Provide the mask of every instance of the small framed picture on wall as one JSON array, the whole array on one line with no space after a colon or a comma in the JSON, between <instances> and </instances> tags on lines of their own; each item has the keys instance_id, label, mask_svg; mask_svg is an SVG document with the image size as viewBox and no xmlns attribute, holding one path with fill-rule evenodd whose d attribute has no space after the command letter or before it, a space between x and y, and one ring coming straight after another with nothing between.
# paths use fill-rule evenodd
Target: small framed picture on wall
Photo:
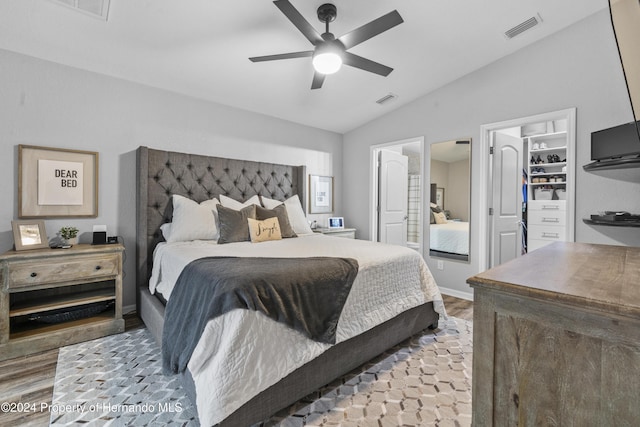
<instances>
[{"instance_id":1,"label":"small framed picture on wall","mask_svg":"<svg viewBox=\"0 0 640 427\"><path fill-rule=\"evenodd\" d=\"M310 189L309 193L310 197L310 213L314 214L319 213L333 213L333 177L327 176L310 175Z\"/></svg>"},{"instance_id":2,"label":"small framed picture on wall","mask_svg":"<svg viewBox=\"0 0 640 427\"><path fill-rule=\"evenodd\" d=\"M444 198L445 196L445 189L440 187L436 189L436 203L440 209L444 210L445 208Z\"/></svg>"}]
</instances>

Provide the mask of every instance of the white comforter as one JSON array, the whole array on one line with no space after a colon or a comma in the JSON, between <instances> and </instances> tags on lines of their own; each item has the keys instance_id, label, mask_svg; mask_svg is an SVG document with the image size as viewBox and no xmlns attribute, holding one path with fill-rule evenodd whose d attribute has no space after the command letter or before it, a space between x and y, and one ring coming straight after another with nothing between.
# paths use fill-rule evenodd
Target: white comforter
<instances>
[{"instance_id":1,"label":"white comforter","mask_svg":"<svg viewBox=\"0 0 640 427\"><path fill-rule=\"evenodd\" d=\"M431 224L429 232L430 234L430 249L445 252L459 254L468 255L469 251L469 222L449 221L447 223L441 224Z\"/></svg>"},{"instance_id":2,"label":"white comforter","mask_svg":"<svg viewBox=\"0 0 640 427\"><path fill-rule=\"evenodd\" d=\"M446 317L439 291L424 261L416 251L403 247L316 234L297 238L259 243L244 242L220 245L203 241L170 243L158 245L155 251L152 277L149 285L152 293L159 291L168 301L174 285L183 268L190 262L198 258L209 256L268 257L303 257L318 256L349 257L358 260L359 270L340 318L335 342L344 341L392 318L402 312L429 301L434 301L435 310ZM198 414L202 425L212 425L221 421L253 397L325 351L330 345L316 342L258 312L238 309L209 321L187 367L195 382Z\"/></svg>"}]
</instances>

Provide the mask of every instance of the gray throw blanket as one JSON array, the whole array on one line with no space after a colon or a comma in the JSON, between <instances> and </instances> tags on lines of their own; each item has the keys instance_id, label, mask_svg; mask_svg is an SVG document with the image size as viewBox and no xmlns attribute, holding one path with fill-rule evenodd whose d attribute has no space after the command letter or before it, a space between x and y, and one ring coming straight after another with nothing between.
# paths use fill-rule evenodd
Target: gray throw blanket
<instances>
[{"instance_id":1,"label":"gray throw blanket","mask_svg":"<svg viewBox=\"0 0 640 427\"><path fill-rule=\"evenodd\" d=\"M321 342L334 344L338 320L358 271L358 263L355 259L326 257L294 258L207 257L195 260L185 267L178 279L166 307L162 344L163 368L165 374L183 372L209 320L238 308L259 311L271 318L301 332L311 339Z\"/></svg>"}]
</instances>

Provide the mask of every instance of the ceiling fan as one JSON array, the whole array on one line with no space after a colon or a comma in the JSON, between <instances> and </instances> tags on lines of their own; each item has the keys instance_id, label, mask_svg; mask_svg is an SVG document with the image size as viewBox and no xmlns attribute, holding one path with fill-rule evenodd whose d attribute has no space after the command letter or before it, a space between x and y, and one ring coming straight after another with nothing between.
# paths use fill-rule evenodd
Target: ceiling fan
<instances>
[{"instance_id":1,"label":"ceiling fan","mask_svg":"<svg viewBox=\"0 0 640 427\"><path fill-rule=\"evenodd\" d=\"M311 89L320 89L327 74L332 74L338 71L343 63L347 65L383 76L389 75L394 69L346 51L371 38L404 22L399 13L395 10L360 27L336 39L334 35L329 31L329 23L335 20L337 13L337 7L332 4L323 4L317 10L318 19L325 23L326 29L325 33L321 34L300 14L288 0L277 0L273 2L296 27L312 44L315 48L313 50L255 57L248 58L253 62L257 62L308 57L312 57L315 70L312 83Z\"/></svg>"}]
</instances>

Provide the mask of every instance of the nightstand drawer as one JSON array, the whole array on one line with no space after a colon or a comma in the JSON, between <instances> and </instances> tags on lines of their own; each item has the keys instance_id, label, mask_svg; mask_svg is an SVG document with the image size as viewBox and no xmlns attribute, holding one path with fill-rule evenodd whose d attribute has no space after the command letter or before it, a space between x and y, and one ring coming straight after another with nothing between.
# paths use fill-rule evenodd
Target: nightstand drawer
<instances>
[{"instance_id":1,"label":"nightstand drawer","mask_svg":"<svg viewBox=\"0 0 640 427\"><path fill-rule=\"evenodd\" d=\"M315 233L319 233L335 237L341 237L346 238L355 239L356 228L329 229L331 228L317 228L313 230Z\"/></svg>"},{"instance_id":2,"label":"nightstand drawer","mask_svg":"<svg viewBox=\"0 0 640 427\"><path fill-rule=\"evenodd\" d=\"M74 280L90 280L96 278L115 276L119 273L119 256L114 254L99 256L76 256L60 260L52 258L11 263L8 267L8 288L12 289L49 283L56 283Z\"/></svg>"}]
</instances>

